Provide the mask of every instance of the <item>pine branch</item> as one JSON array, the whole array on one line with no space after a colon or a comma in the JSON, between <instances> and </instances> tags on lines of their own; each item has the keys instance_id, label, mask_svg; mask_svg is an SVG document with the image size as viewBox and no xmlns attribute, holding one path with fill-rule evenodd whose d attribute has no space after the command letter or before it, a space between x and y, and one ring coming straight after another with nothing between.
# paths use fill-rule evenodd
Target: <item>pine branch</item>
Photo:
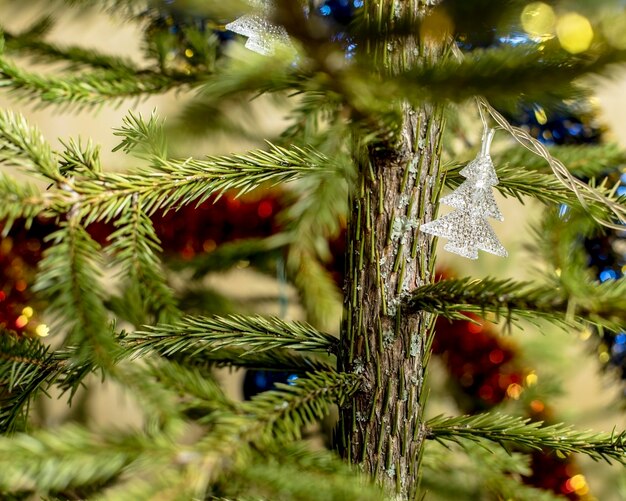
<instances>
[{"instance_id":1,"label":"pine branch","mask_svg":"<svg viewBox=\"0 0 626 501\"><path fill-rule=\"evenodd\" d=\"M2 164L24 168L53 181L57 181L61 179L56 159L49 144L37 128L30 125L22 115L8 110L0 110L0 164Z\"/></svg>"},{"instance_id":2,"label":"pine branch","mask_svg":"<svg viewBox=\"0 0 626 501\"><path fill-rule=\"evenodd\" d=\"M256 450L266 454L275 454L274 450L281 444L291 445L293 439L300 436L302 428L315 422L328 413L330 405L342 402L357 390L358 382L354 375L336 372L329 367L324 370L297 379L294 385L279 385L278 389L265 392L254 397L252 401L242 403L236 413L218 413L212 423L212 431L197 444L197 449L203 456L203 464L211 464L211 477L217 478L233 472L233 468L244 467L250 463L252 451Z\"/></svg>"},{"instance_id":3,"label":"pine branch","mask_svg":"<svg viewBox=\"0 0 626 501\"><path fill-rule=\"evenodd\" d=\"M200 370L196 367L186 365L171 361L166 361L161 363L150 362L151 371L162 385L185 396L179 404L182 412L196 416L200 414L200 421L205 423L212 418L211 414L217 411L238 412L238 405L227 397L217 381L205 371Z\"/></svg>"},{"instance_id":4,"label":"pine branch","mask_svg":"<svg viewBox=\"0 0 626 501\"><path fill-rule=\"evenodd\" d=\"M0 204L0 219L2 222L2 237L6 236L10 231L15 221L19 219L24 219L25 228L29 228L32 220L44 211L45 207L44 199L41 195L39 190L34 184L18 182L4 173L0 173L0 199L3 201Z\"/></svg>"},{"instance_id":5,"label":"pine branch","mask_svg":"<svg viewBox=\"0 0 626 501\"><path fill-rule=\"evenodd\" d=\"M220 367L238 367L252 369L287 371L301 373L307 373L311 371L322 371L332 369L333 365L316 357L285 350L274 350L262 352L252 353L244 349L234 349L227 348L213 352L204 352L199 355L185 357L181 355L180 360L184 360L190 364L204 365Z\"/></svg>"},{"instance_id":6,"label":"pine branch","mask_svg":"<svg viewBox=\"0 0 626 501\"><path fill-rule=\"evenodd\" d=\"M153 165L138 169L132 174L101 173L97 151L89 143L85 149L75 142L67 142L65 151L60 154L60 165L64 171L85 174L79 178L66 178L60 173L59 164L52 154L49 146L35 129L31 129L22 117L6 111L0 115L0 160L16 165L23 165L55 181L61 187L58 192L46 198L46 207L60 213L72 211L87 224L100 220L108 221L118 216L135 202L148 217L158 209L167 209L194 202L201 203L213 195L220 195L228 190L237 190L241 195L266 183L277 183L291 181L313 173L321 174L334 172L334 167L326 156L310 148L305 149L294 146L287 148L271 145L269 151L259 150L237 155L223 156L210 156L203 160L189 159L184 160L164 159L165 149L161 125L154 117L145 123L140 116L131 115L118 132L123 138L120 148L130 151L143 141L152 141L147 153Z\"/></svg>"},{"instance_id":7,"label":"pine branch","mask_svg":"<svg viewBox=\"0 0 626 501\"><path fill-rule=\"evenodd\" d=\"M521 476L529 477L532 473L529 455L507 451L503 449L490 447L486 440L479 440L475 443L465 440L462 444L462 451L448 443L441 444L433 441L427 443L422 463L421 490L445 499L480 498L489 493L494 499L514 499L518 501L563 501L564 498L549 491L527 485L522 482Z\"/></svg>"},{"instance_id":8,"label":"pine branch","mask_svg":"<svg viewBox=\"0 0 626 501\"><path fill-rule=\"evenodd\" d=\"M57 153L59 161L59 170L63 176L68 175L79 174L89 177L93 177L101 174L102 168L100 158L100 147L93 144L91 140L88 140L86 145L83 145L81 139L75 140L70 138L68 141L59 140L64 147L63 151Z\"/></svg>"},{"instance_id":9,"label":"pine branch","mask_svg":"<svg viewBox=\"0 0 626 501\"><path fill-rule=\"evenodd\" d=\"M270 56L263 56L252 54L246 48L240 47L231 51L229 60L214 74L210 76L201 88L199 94L201 109L212 106L225 98L238 95L273 93L288 91L303 91L312 86L316 89L320 86L312 82L306 82L312 75L307 75L293 65L294 52L290 49L283 50L277 46L275 53Z\"/></svg>"},{"instance_id":10,"label":"pine branch","mask_svg":"<svg viewBox=\"0 0 626 501\"><path fill-rule=\"evenodd\" d=\"M144 0L63 0L63 3L75 8L88 8L97 9L108 13L117 18L121 15L131 20L135 20L142 15L146 15L146 9L155 6ZM179 7L184 11L190 11L194 14L199 16L203 15L211 19L233 19L245 13L250 11L250 4L245 0L231 0L228 2L222 2L218 0L205 0L201 3Z\"/></svg>"},{"instance_id":11,"label":"pine branch","mask_svg":"<svg viewBox=\"0 0 626 501\"><path fill-rule=\"evenodd\" d=\"M444 443L448 441L460 443L461 439L476 441L486 439L500 444L505 447L508 443L536 450L548 448L562 454L581 453L587 455L595 460L615 461L626 465L626 431L618 434L598 433L589 431L581 432L575 431L573 427L560 424L544 426L542 422L531 422L529 418L523 418L498 414L487 413L470 416L451 417L437 416L426 423L428 438Z\"/></svg>"},{"instance_id":12,"label":"pine branch","mask_svg":"<svg viewBox=\"0 0 626 501\"><path fill-rule=\"evenodd\" d=\"M600 177L613 170L616 166L626 164L626 154L623 148L615 143L596 145L579 145L551 146L550 153L568 167L571 173L577 177L585 177L589 178ZM520 147L506 148L506 150L494 156L494 162L496 166L509 167L509 171L514 167L551 174L549 167L544 159L525 148Z\"/></svg>"},{"instance_id":13,"label":"pine branch","mask_svg":"<svg viewBox=\"0 0 626 501\"><path fill-rule=\"evenodd\" d=\"M116 230L108 237L111 244L107 249L115 258L116 264L121 265L120 274L126 278L125 286L138 296L140 305L144 315L150 314L159 322L173 321L180 316L172 290L168 285L159 257L161 250L160 243L151 220L141 209L137 202L133 200L133 205L123 212L119 219L115 221Z\"/></svg>"},{"instance_id":14,"label":"pine branch","mask_svg":"<svg viewBox=\"0 0 626 501\"><path fill-rule=\"evenodd\" d=\"M38 392L43 391L58 377L64 363L55 359L55 355L37 339L20 338L10 333L2 331L0 335L0 432L13 431L19 422L27 416L29 402Z\"/></svg>"},{"instance_id":15,"label":"pine branch","mask_svg":"<svg viewBox=\"0 0 626 501\"><path fill-rule=\"evenodd\" d=\"M78 347L76 356L83 361L92 360L100 367L110 367L116 351L116 347L103 303L104 293L99 284L100 273L103 268L99 260L99 246L82 227L73 220L61 224L59 229L45 239L52 244L45 252L40 263L34 290L40 293L47 302L47 310L53 318L53 329L66 333L65 343Z\"/></svg>"},{"instance_id":16,"label":"pine branch","mask_svg":"<svg viewBox=\"0 0 626 501\"><path fill-rule=\"evenodd\" d=\"M72 203L80 203L80 213L87 224L99 220L110 220L132 203L133 199L137 198L144 212L149 216L159 209L167 209L184 205L194 202L201 203L214 195L220 195L229 190L234 190L242 194L252 190L266 183L274 184L291 181L312 173L321 173L328 169L328 160L316 151L293 146L289 149L271 145L269 151L256 150L246 154L225 156L210 156L205 159L167 160L153 158L154 167L141 169L131 174L103 174L96 180L84 180L71 185Z\"/></svg>"},{"instance_id":17,"label":"pine branch","mask_svg":"<svg viewBox=\"0 0 626 501\"><path fill-rule=\"evenodd\" d=\"M273 317L231 315L223 317L184 317L181 321L171 325L163 324L130 334L125 339L128 348L138 356L143 356L154 350L163 356L173 356L180 352L214 352L225 349L243 349L245 354L252 354L279 349L287 349L311 352L335 353L337 348L337 339L331 335L318 331L308 324L300 322L289 322Z\"/></svg>"},{"instance_id":18,"label":"pine branch","mask_svg":"<svg viewBox=\"0 0 626 501\"><path fill-rule=\"evenodd\" d=\"M537 101L559 89L562 97L575 92L572 81L587 74L598 74L613 69L611 65L624 62L626 52L604 45L598 44L584 54L572 55L561 48L557 40L541 44L541 51L537 44L524 44L477 50L465 54L461 61L451 57L444 60L417 66L386 81L380 88L390 93L395 85L400 93L413 101L426 99L461 101L479 94L494 103L508 98L517 100L522 94L528 102Z\"/></svg>"},{"instance_id":19,"label":"pine branch","mask_svg":"<svg viewBox=\"0 0 626 501\"><path fill-rule=\"evenodd\" d=\"M169 470L159 472L155 475L147 479L134 477L128 481L114 485L101 492L96 495L85 498L89 501L148 501L152 500L167 501L172 501L183 500L182 496L189 494L188 499L194 499L192 493L188 493L189 485L182 485L186 480L182 472ZM59 501L68 501L65 499L59 499Z\"/></svg>"},{"instance_id":20,"label":"pine branch","mask_svg":"<svg viewBox=\"0 0 626 501\"><path fill-rule=\"evenodd\" d=\"M288 462L264 461L266 462L255 462L237 471L237 474L225 481L227 494L234 493L234 499L240 499L238 492L245 494L252 492L264 499L280 499L286 501L326 501L331 499L346 501L380 501L387 498L382 489L369 485L364 481L360 481L355 474L349 475L330 472L316 472L298 467Z\"/></svg>"},{"instance_id":21,"label":"pine branch","mask_svg":"<svg viewBox=\"0 0 626 501\"><path fill-rule=\"evenodd\" d=\"M125 72L129 74L139 73L137 66L129 59L103 54L91 49L85 49L77 46L63 47L50 42L46 42L41 39L53 26L53 21L48 15L35 23L24 32L17 34L12 34L6 30L0 28L4 35L6 51L29 56L34 63L44 63L63 62L65 70L74 71L85 68L107 70L113 70L117 73Z\"/></svg>"},{"instance_id":22,"label":"pine branch","mask_svg":"<svg viewBox=\"0 0 626 501\"><path fill-rule=\"evenodd\" d=\"M130 110L128 114L123 119L123 126L114 130L114 135L123 138L121 143L112 150L115 151L121 150L127 153L137 152L139 157L146 156L149 158L153 156L159 159L163 159L167 158L167 143L164 132L163 121L158 118L154 110L149 119L146 123L141 114L134 115Z\"/></svg>"},{"instance_id":23,"label":"pine branch","mask_svg":"<svg viewBox=\"0 0 626 501\"><path fill-rule=\"evenodd\" d=\"M209 451L217 450L222 454L232 448L239 449L244 444L256 444L263 449L277 446L276 439L288 443L299 438L302 428L314 423L327 414L331 404L340 404L357 390L358 380L354 375L335 372L331 367L325 370L311 373L299 378L292 385L278 384L276 390L266 391L253 397L251 401L242 403L238 414L225 414L216 422L213 433L207 437L201 447Z\"/></svg>"},{"instance_id":24,"label":"pine branch","mask_svg":"<svg viewBox=\"0 0 626 501\"><path fill-rule=\"evenodd\" d=\"M97 367L90 363L81 363L74 360L78 348L71 348L54 351L37 339L16 336L12 333L2 332L0 338L0 433L13 431L28 418L29 403L41 393L47 394L47 390L54 384L64 393L69 392L69 402L87 375L95 371Z\"/></svg>"},{"instance_id":25,"label":"pine branch","mask_svg":"<svg viewBox=\"0 0 626 501\"><path fill-rule=\"evenodd\" d=\"M407 302L408 308L407 313L423 310L440 315L452 320L461 319L468 319L466 313L475 313L483 316L487 313L494 314L497 320L504 319L508 324L522 318L532 321L540 318L569 325L590 321L613 329L626 324L625 312L626 308L626 286L616 282L593 285L588 284L581 296L569 297L557 287L533 287L529 284L506 280L461 278L442 280L433 284L417 288Z\"/></svg>"},{"instance_id":26,"label":"pine branch","mask_svg":"<svg viewBox=\"0 0 626 501\"><path fill-rule=\"evenodd\" d=\"M299 377L293 385L277 384L278 389L261 393L242 405L244 410L253 416L254 424L265 437L278 436L288 441L299 439L302 428L313 423L327 415L331 404L336 404L340 405L358 389L358 379L352 374L339 373L329 370L322 372L307 373L306 377Z\"/></svg>"},{"instance_id":27,"label":"pine branch","mask_svg":"<svg viewBox=\"0 0 626 501\"><path fill-rule=\"evenodd\" d=\"M194 86L201 83L202 76L173 73L168 75L147 70L130 74L123 70L112 69L96 71L77 76L42 75L26 71L5 59L0 57L0 87L13 92L23 100L37 100L42 105L60 104L73 109L81 109L85 107L119 103L126 98L139 98L153 94L159 94L175 88Z\"/></svg>"},{"instance_id":28,"label":"pine branch","mask_svg":"<svg viewBox=\"0 0 626 501\"><path fill-rule=\"evenodd\" d=\"M53 431L39 432L32 435L19 434L9 438L0 438L0 492L35 492L42 493L60 491L70 488L100 483L116 478L123 469L137 461L142 455L146 454L143 466L156 471L163 466L166 461L176 453L176 444L164 437L154 437L143 435L123 435L112 433L97 437L76 426L68 426Z\"/></svg>"},{"instance_id":29,"label":"pine branch","mask_svg":"<svg viewBox=\"0 0 626 501\"><path fill-rule=\"evenodd\" d=\"M257 352L251 352L245 348L232 348L228 347L212 351L187 350L181 349L176 353L165 357L169 359L198 368L210 369L214 367L235 367L255 369L287 371L299 373L306 373L312 371L322 371L332 369L332 365L316 357L288 350L277 349ZM132 356L132 349L126 352L128 356ZM137 346L141 349L141 345Z\"/></svg>"},{"instance_id":30,"label":"pine branch","mask_svg":"<svg viewBox=\"0 0 626 501\"><path fill-rule=\"evenodd\" d=\"M63 0L63 3L76 8L89 8L98 9L116 16L121 15L130 19L136 19L138 15L145 11L147 4L145 0Z\"/></svg>"}]
</instances>

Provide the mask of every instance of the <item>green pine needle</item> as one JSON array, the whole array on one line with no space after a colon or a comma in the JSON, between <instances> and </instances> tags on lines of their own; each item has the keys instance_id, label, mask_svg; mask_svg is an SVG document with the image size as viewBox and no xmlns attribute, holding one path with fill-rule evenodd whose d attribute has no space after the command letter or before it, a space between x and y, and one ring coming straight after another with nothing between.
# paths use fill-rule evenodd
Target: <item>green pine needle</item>
<instances>
[{"instance_id":1,"label":"green pine needle","mask_svg":"<svg viewBox=\"0 0 626 501\"><path fill-rule=\"evenodd\" d=\"M125 340L129 350L140 356L155 351L164 356L173 356L180 352L213 352L225 349L242 349L247 355L279 349L326 353L336 353L337 339L330 335L319 331L306 323L285 321L278 318L270 317L235 315L221 317L184 317L181 321L171 325L165 324L155 326L128 335Z\"/></svg>"},{"instance_id":2,"label":"green pine needle","mask_svg":"<svg viewBox=\"0 0 626 501\"><path fill-rule=\"evenodd\" d=\"M182 74L165 74L146 70L136 73L130 73L124 68L101 70L78 76L43 75L26 71L0 56L0 87L13 92L19 99L26 100L35 99L43 105L59 105L76 110L107 104L118 104L128 98L139 98L146 95L163 93L174 88L187 87L200 84L197 76Z\"/></svg>"},{"instance_id":3,"label":"green pine needle","mask_svg":"<svg viewBox=\"0 0 626 501\"><path fill-rule=\"evenodd\" d=\"M99 53L92 48L88 49L74 46L62 47L53 43L43 41L42 37L55 25L51 17L45 16L30 27L24 32L17 34L12 34L5 30L3 31L5 42L5 51L29 56L34 63L54 63L59 62L64 63L64 70L74 71L86 68L90 69L111 70L133 74L139 70L135 64L128 59Z\"/></svg>"},{"instance_id":4,"label":"green pine needle","mask_svg":"<svg viewBox=\"0 0 626 501\"><path fill-rule=\"evenodd\" d=\"M117 216L136 200L147 215L152 215L156 210L176 208L194 202L199 204L213 196L218 196L229 190L243 194L266 184L278 184L298 179L311 173L322 173L331 169L328 159L312 149L294 146L287 148L271 145L268 151L260 150L228 156L209 156L202 160L190 158L183 160L152 158L153 165L128 174L104 173L96 179L89 179L69 185L71 196L67 203L80 201L80 214L88 224L101 219L107 221Z\"/></svg>"},{"instance_id":5,"label":"green pine needle","mask_svg":"<svg viewBox=\"0 0 626 501\"><path fill-rule=\"evenodd\" d=\"M66 426L52 431L41 431L31 435L23 434L0 438L0 492L28 492L43 493L59 491L74 487L101 483L117 477L122 470L141 457L142 453L148 453L144 465L155 471L177 453L174 442L163 437L156 438L143 435L122 435L118 433L96 436L77 426Z\"/></svg>"},{"instance_id":6,"label":"green pine needle","mask_svg":"<svg viewBox=\"0 0 626 501\"><path fill-rule=\"evenodd\" d=\"M107 239L112 243L106 250L115 257L114 263L120 267L120 275L125 278L125 287L137 293L144 316L149 314L158 321L169 321L174 320L180 316L172 290L168 285L166 279L159 256L161 252L160 243L151 220L141 209L138 203L134 203L131 207L122 214L115 222L116 230Z\"/></svg>"},{"instance_id":7,"label":"green pine needle","mask_svg":"<svg viewBox=\"0 0 626 501\"><path fill-rule=\"evenodd\" d=\"M34 288L47 302L47 313L52 317L52 332L65 334L65 343L79 347L77 357L83 361L92 360L100 367L110 367L117 349L108 317L103 304L104 292L99 283L102 266L99 256L99 246L89 235L86 230L74 221L61 223L59 229L46 238L51 245L44 252Z\"/></svg>"},{"instance_id":8,"label":"green pine needle","mask_svg":"<svg viewBox=\"0 0 626 501\"><path fill-rule=\"evenodd\" d=\"M530 284L507 280L463 278L459 279L448 279L417 288L407 301L408 312L422 310L440 315L452 320L468 319L467 313L474 313L482 316L493 314L497 320L503 320L508 324L521 318L531 321L542 319L566 325L578 325L588 321L610 328L619 330L619 325L626 325L626 286L618 283L588 284L580 296L570 297L560 288L547 286L537 287Z\"/></svg>"},{"instance_id":9,"label":"green pine needle","mask_svg":"<svg viewBox=\"0 0 626 501\"><path fill-rule=\"evenodd\" d=\"M2 232L3 237L8 234L16 220L21 219L25 219L25 226L28 228L35 217L44 211L45 207L45 202L38 188L34 185L29 183L19 182L4 173L0 173L0 199L2 199L0 206L0 219L3 223Z\"/></svg>"},{"instance_id":10,"label":"green pine needle","mask_svg":"<svg viewBox=\"0 0 626 501\"><path fill-rule=\"evenodd\" d=\"M22 115L8 110L0 110L0 164L20 167L53 181L61 180L56 159L52 152L51 148L38 129L30 125Z\"/></svg>"},{"instance_id":11,"label":"green pine needle","mask_svg":"<svg viewBox=\"0 0 626 501\"><path fill-rule=\"evenodd\" d=\"M477 440L484 439L498 443L506 447L507 443L523 446L540 451L544 448L548 448L562 455L577 453L585 454L595 460L615 461L626 465L626 432L618 433L598 433L589 431L581 432L575 431L573 427L560 424L544 426L542 422L531 422L530 419L499 414L486 413L471 416L449 417L439 416L429 420L426 424L428 438L444 443L446 441L458 442L462 439Z\"/></svg>"},{"instance_id":12,"label":"green pine needle","mask_svg":"<svg viewBox=\"0 0 626 501\"><path fill-rule=\"evenodd\" d=\"M271 436L279 436L288 441L300 439L302 428L313 423L327 415L331 404L342 405L358 388L359 380L352 374L337 373L329 369L329 371L309 373L304 377L297 378L293 385L277 384L278 389L261 393L256 396L249 402L242 404L244 410L254 418L254 427L263 427L267 438Z\"/></svg>"},{"instance_id":13,"label":"green pine needle","mask_svg":"<svg viewBox=\"0 0 626 501\"><path fill-rule=\"evenodd\" d=\"M0 388L0 432L13 431L17 426L27 415L29 403L36 394L46 389L58 376L63 366L63 362L57 360L48 347L44 345L37 339L20 338L15 335L5 331L0 331L0 380L2 384Z\"/></svg>"}]
</instances>

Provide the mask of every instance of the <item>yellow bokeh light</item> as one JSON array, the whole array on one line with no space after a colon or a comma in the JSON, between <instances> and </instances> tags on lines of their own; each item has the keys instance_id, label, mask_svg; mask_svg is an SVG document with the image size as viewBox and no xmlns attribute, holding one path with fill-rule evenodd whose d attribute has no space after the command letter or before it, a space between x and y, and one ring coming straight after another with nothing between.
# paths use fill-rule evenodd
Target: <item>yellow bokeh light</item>
<instances>
[{"instance_id":1,"label":"yellow bokeh light","mask_svg":"<svg viewBox=\"0 0 626 501\"><path fill-rule=\"evenodd\" d=\"M551 38L554 36L556 17L553 8L549 5L543 2L534 2L527 5L523 10L520 18L522 26L525 32L534 37L544 39Z\"/></svg>"},{"instance_id":2,"label":"yellow bokeh light","mask_svg":"<svg viewBox=\"0 0 626 501\"><path fill-rule=\"evenodd\" d=\"M527 375L525 379L527 387L528 386L534 386L538 381L538 377L536 373L532 372Z\"/></svg>"},{"instance_id":3,"label":"yellow bokeh light","mask_svg":"<svg viewBox=\"0 0 626 501\"><path fill-rule=\"evenodd\" d=\"M537 106L534 106L534 113L536 121L541 125L545 125L546 124L548 120L547 115L544 108L539 105L535 105Z\"/></svg>"},{"instance_id":4,"label":"yellow bokeh light","mask_svg":"<svg viewBox=\"0 0 626 501\"><path fill-rule=\"evenodd\" d=\"M610 361L610 356L608 352L603 352L599 354L599 359L601 363L608 363L609 359Z\"/></svg>"},{"instance_id":5,"label":"yellow bokeh light","mask_svg":"<svg viewBox=\"0 0 626 501\"><path fill-rule=\"evenodd\" d=\"M34 311L32 307L28 306L24 308L23 307L22 314L28 318L32 317L34 313Z\"/></svg>"},{"instance_id":6,"label":"yellow bokeh light","mask_svg":"<svg viewBox=\"0 0 626 501\"><path fill-rule=\"evenodd\" d=\"M573 489L577 491L587 485L585 477L581 474L578 474L573 476L570 480L570 484Z\"/></svg>"},{"instance_id":7,"label":"yellow bokeh light","mask_svg":"<svg viewBox=\"0 0 626 501\"><path fill-rule=\"evenodd\" d=\"M584 52L589 48L593 40L594 35L592 26L587 18L575 12L571 12L560 17L557 22L556 27L556 31L558 39L563 49L573 54Z\"/></svg>"},{"instance_id":8,"label":"yellow bokeh light","mask_svg":"<svg viewBox=\"0 0 626 501\"><path fill-rule=\"evenodd\" d=\"M35 332L37 336L42 337L47 337L49 334L49 327L45 324L41 324L36 327Z\"/></svg>"},{"instance_id":9,"label":"yellow bokeh light","mask_svg":"<svg viewBox=\"0 0 626 501\"><path fill-rule=\"evenodd\" d=\"M193 57L194 53L192 49L188 48L184 51L184 53L187 58L189 58Z\"/></svg>"}]
</instances>

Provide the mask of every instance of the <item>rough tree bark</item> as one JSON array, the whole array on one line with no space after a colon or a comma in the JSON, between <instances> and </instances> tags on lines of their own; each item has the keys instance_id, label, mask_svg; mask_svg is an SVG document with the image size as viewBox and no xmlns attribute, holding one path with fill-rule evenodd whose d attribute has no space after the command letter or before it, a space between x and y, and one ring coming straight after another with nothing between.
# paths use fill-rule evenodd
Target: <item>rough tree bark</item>
<instances>
[{"instance_id":1,"label":"rough tree bark","mask_svg":"<svg viewBox=\"0 0 626 501\"><path fill-rule=\"evenodd\" d=\"M359 170L358 185L353 199L348 235L344 322L342 327L339 369L361 376L362 385L352 401L340 411L338 446L343 455L381 483L391 487L402 500L416 499L418 470L424 438L422 415L422 390L433 319L429 314L403 315L401 305L404 298L416 287L432 282L434 261L432 237L418 231L420 224L432 220L441 185L439 165L443 124L440 110L428 104L418 108L403 104L401 135L394 144L377 144L355 153ZM424 8L423 2L404 0L396 3L412 4L413 9Z\"/></svg>"}]
</instances>

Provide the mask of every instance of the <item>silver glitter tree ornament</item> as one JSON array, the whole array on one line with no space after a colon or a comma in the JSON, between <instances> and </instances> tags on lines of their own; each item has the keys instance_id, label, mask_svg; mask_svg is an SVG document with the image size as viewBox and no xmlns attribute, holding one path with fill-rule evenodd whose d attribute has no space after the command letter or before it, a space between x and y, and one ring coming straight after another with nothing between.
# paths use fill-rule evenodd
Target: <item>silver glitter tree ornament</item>
<instances>
[{"instance_id":1,"label":"silver glitter tree ornament","mask_svg":"<svg viewBox=\"0 0 626 501\"><path fill-rule=\"evenodd\" d=\"M426 233L445 238L449 240L444 249L470 259L477 259L479 249L505 258L508 254L496 236L487 219L489 217L502 221L504 219L497 205L493 195L493 187L499 183L489 152L494 133L494 129L485 129L482 140L481 150L475 159L462 169L459 173L467 179L454 191L441 199L441 203L453 207L454 211L435 220L421 225L420 230Z\"/></svg>"},{"instance_id":2,"label":"silver glitter tree ornament","mask_svg":"<svg viewBox=\"0 0 626 501\"><path fill-rule=\"evenodd\" d=\"M270 0L253 0L250 2L255 12L243 16L230 23L225 26L226 29L238 34L248 37L245 47L253 51L263 55L270 55L274 53L274 49L277 44L280 44L288 46L292 45L287 32L282 26L275 25L268 21L271 14L272 4Z\"/></svg>"}]
</instances>

